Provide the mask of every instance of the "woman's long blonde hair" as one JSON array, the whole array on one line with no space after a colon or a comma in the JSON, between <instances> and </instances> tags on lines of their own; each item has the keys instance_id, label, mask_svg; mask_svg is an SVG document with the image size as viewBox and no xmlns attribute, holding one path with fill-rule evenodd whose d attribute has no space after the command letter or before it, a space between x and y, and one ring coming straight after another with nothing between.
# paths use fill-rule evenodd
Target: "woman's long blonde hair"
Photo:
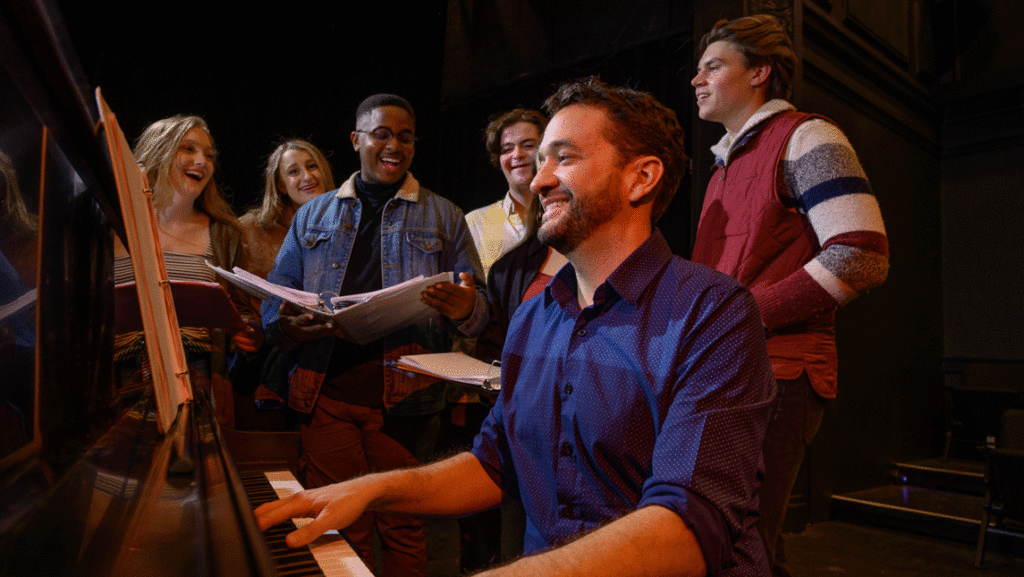
<instances>
[{"instance_id":1,"label":"woman's long blonde hair","mask_svg":"<svg viewBox=\"0 0 1024 577\"><path fill-rule=\"evenodd\" d=\"M256 225L268 230L278 223L285 210L292 202L288 196L280 192L279 187L284 185L280 173L280 165L283 154L290 150L300 150L308 153L319 167L324 180L325 190L329 191L335 189L331 168L324 155L316 146L307 141L299 139L290 139L279 145L269 157L265 170L262 203L254 212Z\"/></svg>"},{"instance_id":2,"label":"woman's long blonde hair","mask_svg":"<svg viewBox=\"0 0 1024 577\"><path fill-rule=\"evenodd\" d=\"M199 127L213 140L207 124L201 117L188 115L177 115L154 122L146 128L135 144L134 154L137 161L144 167L148 182L153 191L153 203L155 207L166 206L170 201L171 190L170 179L170 172L181 141L188 132L194 128ZM224 199L220 187L212 177L195 203L195 207L212 219L237 229L239 228L236 216L230 206ZM214 174L216 174L217 164L215 159L213 163Z\"/></svg>"}]
</instances>

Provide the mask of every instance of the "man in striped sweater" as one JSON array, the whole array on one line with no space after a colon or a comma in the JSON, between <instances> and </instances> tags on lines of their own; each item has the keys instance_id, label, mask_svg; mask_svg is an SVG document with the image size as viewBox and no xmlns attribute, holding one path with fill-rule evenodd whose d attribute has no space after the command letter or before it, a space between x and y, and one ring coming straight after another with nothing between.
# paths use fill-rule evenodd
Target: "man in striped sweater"
<instances>
[{"instance_id":1,"label":"man in striped sweater","mask_svg":"<svg viewBox=\"0 0 1024 577\"><path fill-rule=\"evenodd\" d=\"M837 365L834 324L836 309L883 282L888 270L888 244L878 204L850 143L836 126L823 117L799 112L787 101L796 60L789 38L774 16L756 15L718 23L701 41L698 71L692 82L701 119L721 123L727 132L712 149L716 156L716 168L707 187L692 260L731 275L748 287L756 298L767 333L769 353L779 388L763 449L767 473L760 494L760 531L774 575L788 575L780 530L790 494L807 446L820 425L826 399L836 395Z\"/></svg>"}]
</instances>

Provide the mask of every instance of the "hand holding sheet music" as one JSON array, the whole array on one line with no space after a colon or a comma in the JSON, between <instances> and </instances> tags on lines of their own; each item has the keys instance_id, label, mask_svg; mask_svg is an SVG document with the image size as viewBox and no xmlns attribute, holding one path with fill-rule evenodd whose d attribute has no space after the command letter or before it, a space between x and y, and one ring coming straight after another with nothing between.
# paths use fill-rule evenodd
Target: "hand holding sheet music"
<instances>
[{"instance_id":1,"label":"hand holding sheet music","mask_svg":"<svg viewBox=\"0 0 1024 577\"><path fill-rule=\"evenodd\" d=\"M351 295L317 294L271 283L236 266L231 272L207 263L211 268L250 294L264 300L272 298L286 301L305 313L311 314L319 319L332 322L346 339L361 344L368 343L434 315L436 311L421 301L421 293L433 285L446 282L451 283L454 275L450 272L441 273L425 279L422 275L399 284L376 291Z\"/></svg>"}]
</instances>

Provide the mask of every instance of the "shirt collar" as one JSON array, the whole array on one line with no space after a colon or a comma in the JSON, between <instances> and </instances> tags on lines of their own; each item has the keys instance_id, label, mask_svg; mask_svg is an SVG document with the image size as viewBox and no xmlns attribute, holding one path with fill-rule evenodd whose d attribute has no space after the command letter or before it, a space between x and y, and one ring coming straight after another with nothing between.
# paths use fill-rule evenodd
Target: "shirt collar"
<instances>
[{"instance_id":1,"label":"shirt collar","mask_svg":"<svg viewBox=\"0 0 1024 577\"><path fill-rule=\"evenodd\" d=\"M420 186L418 182L413 176L411 172L408 172L405 179L404 183L395 195L394 198L414 203L418 201L419 192ZM340 199L344 199L348 198L357 199L355 181L358 171L350 176L338 189L334 196Z\"/></svg>"},{"instance_id":2,"label":"shirt collar","mask_svg":"<svg viewBox=\"0 0 1024 577\"><path fill-rule=\"evenodd\" d=\"M513 214L517 214L514 209L514 202L511 196L511 191L507 191L501 202L501 206L506 218L511 218ZM529 211L527 213L527 219L522 222L527 225L531 220L535 221L539 220L541 213L539 199L534 198Z\"/></svg>"},{"instance_id":3,"label":"shirt collar","mask_svg":"<svg viewBox=\"0 0 1024 577\"><path fill-rule=\"evenodd\" d=\"M655 228L651 235L621 263L595 291L594 304L611 300L612 295L616 294L635 307L643 292L674 255L659 229ZM575 271L571 264L562 268L546 288L545 297L549 303L553 300L564 308L571 303L577 303L577 287Z\"/></svg>"},{"instance_id":4,"label":"shirt collar","mask_svg":"<svg viewBox=\"0 0 1024 577\"><path fill-rule=\"evenodd\" d=\"M510 216L514 211L514 204L510 192L506 192L506 194L503 199L501 205L506 217Z\"/></svg>"},{"instance_id":5,"label":"shirt collar","mask_svg":"<svg viewBox=\"0 0 1024 577\"><path fill-rule=\"evenodd\" d=\"M796 109L793 105L784 99L772 99L761 106L746 122L737 135L734 136L727 132L722 137L711 149L716 158L715 165L726 166L732 153L744 144L756 133L767 119L779 113Z\"/></svg>"}]
</instances>

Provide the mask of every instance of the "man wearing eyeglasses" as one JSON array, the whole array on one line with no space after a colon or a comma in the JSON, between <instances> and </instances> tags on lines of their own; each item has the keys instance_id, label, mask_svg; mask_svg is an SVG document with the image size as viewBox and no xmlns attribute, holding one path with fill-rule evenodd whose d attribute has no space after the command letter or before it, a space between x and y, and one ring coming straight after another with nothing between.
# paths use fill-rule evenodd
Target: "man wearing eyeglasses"
<instances>
[{"instance_id":1,"label":"man wearing eyeglasses","mask_svg":"<svg viewBox=\"0 0 1024 577\"><path fill-rule=\"evenodd\" d=\"M409 171L415 148L415 111L406 99L391 94L377 94L364 100L357 110L351 141L360 158L360 169L335 191L313 199L298 210L268 280L310 292L362 293L392 286L415 277L453 271L459 282L435 285L422 294L422 301L437 310L438 315L369 344L360 346L344 339L336 327L278 301L264 300L263 319L269 337L294 348L297 363L289 377L288 405L307 415L301 426L303 453L300 463L308 487L319 487L374 471L383 471L412 465L430 458L445 398L443 381L390 369L400 355L451 350L450 331L469 337L478 335L486 325L488 314L479 259L462 212L453 203L422 187ZM376 526L382 543L382 575L426 575L426 547L422 520L406 515L378 515L366 513L344 531L365 562L373 566L372 530Z\"/></svg>"}]
</instances>

